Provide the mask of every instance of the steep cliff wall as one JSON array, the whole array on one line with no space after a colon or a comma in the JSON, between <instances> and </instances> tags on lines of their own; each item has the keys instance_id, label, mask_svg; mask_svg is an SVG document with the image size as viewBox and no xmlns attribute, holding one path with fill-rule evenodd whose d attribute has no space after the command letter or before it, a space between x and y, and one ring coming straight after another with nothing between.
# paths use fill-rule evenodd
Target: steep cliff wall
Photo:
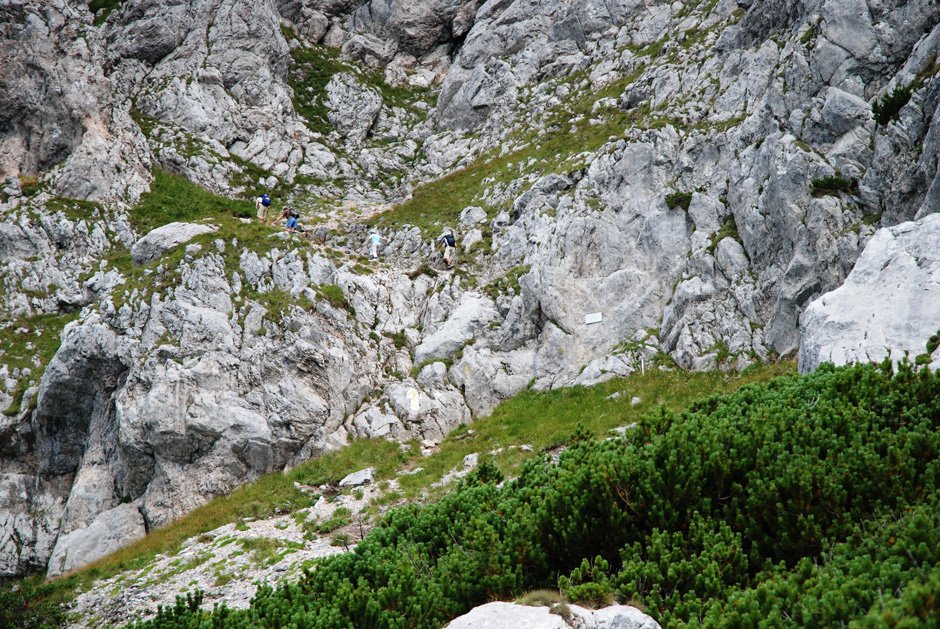
<instances>
[{"instance_id":1,"label":"steep cliff wall","mask_svg":"<svg viewBox=\"0 0 940 629\"><path fill-rule=\"evenodd\" d=\"M82 564L70 551L86 528L118 519L136 536L245 481L363 437L434 439L523 389L589 384L651 365L729 369L797 352L800 315L813 299L841 285L875 230L937 211L939 7L933 2L816 1L564 2L560 0L191 2L130 0L96 14L77 2L10 4L2 9L0 173L9 177L0 199L0 276L4 285L6 411L0 425L0 576L44 569L57 544L52 574ZM147 230L178 219L132 206L150 184L155 207L176 207L193 192L162 190L164 171L175 172L223 196L249 198L263 189L302 209L306 237L276 235L219 201L183 218L213 229L141 267L126 252ZM458 229L461 251L457 271L443 271L432 241L446 225ZM362 266L367 222L390 237L380 265Z\"/></svg>"}]
</instances>

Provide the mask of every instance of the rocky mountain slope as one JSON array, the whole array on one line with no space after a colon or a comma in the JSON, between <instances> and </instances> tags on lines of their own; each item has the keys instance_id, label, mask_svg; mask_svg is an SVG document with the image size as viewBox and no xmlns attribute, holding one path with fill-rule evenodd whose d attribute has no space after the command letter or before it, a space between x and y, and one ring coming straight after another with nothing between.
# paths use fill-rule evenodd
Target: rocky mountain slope
<instances>
[{"instance_id":1,"label":"rocky mountain slope","mask_svg":"<svg viewBox=\"0 0 940 629\"><path fill-rule=\"evenodd\" d=\"M0 6L0 177L0 245L6 410L0 421L0 576L68 570L98 556L80 543L91 527L114 526L130 541L249 480L365 437L434 441L523 389L591 384L653 365L729 369L796 353L801 341L800 317L812 300L841 285L877 229L911 221L915 233L938 208L938 6L931 0L900 2L865 0L642 2L638 0L338 1L78 2L51 0ZM286 235L252 223L249 199L262 190L302 209L303 235ZM433 240L446 225L457 229L461 250L456 271L443 271ZM364 237L374 225L390 238L380 263L366 266ZM922 352L926 337L919 328L898 351Z\"/></svg>"}]
</instances>

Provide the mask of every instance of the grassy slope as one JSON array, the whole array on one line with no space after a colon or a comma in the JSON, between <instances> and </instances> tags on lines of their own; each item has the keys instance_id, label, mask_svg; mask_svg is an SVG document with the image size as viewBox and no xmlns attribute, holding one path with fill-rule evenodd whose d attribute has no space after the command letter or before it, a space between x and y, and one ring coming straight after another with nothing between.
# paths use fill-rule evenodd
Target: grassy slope
<instances>
[{"instance_id":1,"label":"grassy slope","mask_svg":"<svg viewBox=\"0 0 940 629\"><path fill-rule=\"evenodd\" d=\"M426 470L416 475L400 477L403 493L394 497L416 499L447 472L459 464L466 454L487 452L498 447L528 444L533 446L533 453L507 449L492 460L508 475L517 475L525 460L537 456L539 451L565 443L579 424L598 434L633 421L643 413L660 405L679 411L698 398L714 394L731 392L746 384L765 381L794 370L791 363L752 368L743 374L693 373L678 371L653 371L626 379L616 379L591 388L576 387L543 392L528 391L498 407L491 417L477 419L472 426L473 436L467 437L467 427L459 429L441 443L439 452L424 459L413 446L406 454L397 444L379 440L356 441L343 450L303 464L286 474L273 473L199 508L172 525L151 532L146 538L95 563L72 577L69 587L87 588L98 578L106 578L128 569L141 567L158 553L174 552L187 539L241 518L265 517L310 506L312 497L295 488L294 483L317 484L336 482L349 473L370 466L376 467L376 481L394 478L398 470L421 466ZM606 400L609 395L617 391L624 392L618 400ZM640 397L644 402L635 406L630 405L631 396Z\"/></svg>"}]
</instances>

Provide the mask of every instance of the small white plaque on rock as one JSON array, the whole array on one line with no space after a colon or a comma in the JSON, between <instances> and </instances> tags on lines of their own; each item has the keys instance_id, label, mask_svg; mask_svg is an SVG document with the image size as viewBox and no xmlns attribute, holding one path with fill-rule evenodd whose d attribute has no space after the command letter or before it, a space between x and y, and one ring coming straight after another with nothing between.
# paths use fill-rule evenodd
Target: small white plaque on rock
<instances>
[{"instance_id":1,"label":"small white plaque on rock","mask_svg":"<svg viewBox=\"0 0 940 629\"><path fill-rule=\"evenodd\" d=\"M602 318L602 313L599 312L595 313L590 313L585 316L585 324L587 325L594 324L602 322L603 316Z\"/></svg>"}]
</instances>

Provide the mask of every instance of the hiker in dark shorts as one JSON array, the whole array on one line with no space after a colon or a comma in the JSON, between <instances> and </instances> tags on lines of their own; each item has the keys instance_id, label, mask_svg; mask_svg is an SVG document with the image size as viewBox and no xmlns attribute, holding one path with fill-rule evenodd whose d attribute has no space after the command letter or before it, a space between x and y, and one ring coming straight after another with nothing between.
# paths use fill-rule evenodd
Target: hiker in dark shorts
<instances>
[{"instance_id":1,"label":"hiker in dark shorts","mask_svg":"<svg viewBox=\"0 0 940 629\"><path fill-rule=\"evenodd\" d=\"M438 239L438 249L443 248L444 252L443 258L448 269L453 267L453 260L456 250L456 239L453 230L449 228L447 228Z\"/></svg>"}]
</instances>

